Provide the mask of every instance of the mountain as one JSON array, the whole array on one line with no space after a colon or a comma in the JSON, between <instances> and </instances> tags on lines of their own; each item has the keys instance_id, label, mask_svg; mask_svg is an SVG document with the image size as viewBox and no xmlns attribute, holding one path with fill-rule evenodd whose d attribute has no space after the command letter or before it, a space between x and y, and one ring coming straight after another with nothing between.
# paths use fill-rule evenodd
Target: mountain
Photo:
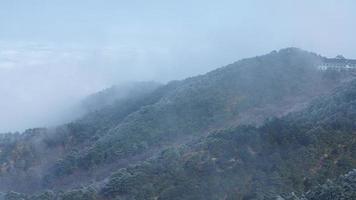
<instances>
[{"instance_id":1,"label":"mountain","mask_svg":"<svg viewBox=\"0 0 356 200\"><path fill-rule=\"evenodd\" d=\"M111 197L130 197L126 199L259 199L275 199L279 194L284 193L296 192L300 194L325 181L329 178L335 178L339 175L347 172L356 166L356 142L355 138L356 102L356 80L338 88L331 95L318 98L305 110L277 119L271 120L259 128L248 126L243 126L214 133L205 138L187 145L181 148L172 148L165 151L156 158L141 164L119 170L113 174L101 191L104 196ZM309 113L315 114L310 117Z\"/></svg>"},{"instance_id":2,"label":"mountain","mask_svg":"<svg viewBox=\"0 0 356 200\"><path fill-rule=\"evenodd\" d=\"M55 191L39 194L62 199L243 199L266 199L289 193L294 191L301 194L327 178L334 178L352 169L356 165L354 155L354 107L353 103L355 86L354 75L350 71L320 70L324 57L295 48L287 48L264 55L239 61L205 74L155 87L149 87L139 94L113 101L113 88L95 95L87 102L92 111L77 121L53 128L43 129L31 129L22 134L10 134L2 135L0 141L0 191L10 191L34 193L50 189ZM8 195L23 198L23 194L7 193ZM32 196L37 200L45 197ZM57 192L65 189L64 193Z\"/></svg>"}]
</instances>

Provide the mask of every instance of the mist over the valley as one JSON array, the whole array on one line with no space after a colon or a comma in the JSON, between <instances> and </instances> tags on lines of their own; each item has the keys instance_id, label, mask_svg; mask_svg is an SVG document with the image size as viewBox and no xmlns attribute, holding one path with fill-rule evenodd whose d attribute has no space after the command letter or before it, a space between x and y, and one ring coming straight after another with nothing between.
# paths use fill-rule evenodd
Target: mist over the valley
<instances>
[{"instance_id":1,"label":"mist over the valley","mask_svg":"<svg viewBox=\"0 0 356 200\"><path fill-rule=\"evenodd\" d=\"M86 96L116 84L137 81L155 81L164 83L170 80L179 79L203 73L245 57L249 57L289 46L295 46L332 57L338 54L342 54L347 57L356 57L354 48L356 44L355 13L356 4L352 1L254 1L241 2L237 1L155 1L151 2L137 1L58 1L43 2L38 0L22 1L5 0L0 3L0 132L19 131L32 127L56 125L74 118L72 109Z\"/></svg>"}]
</instances>

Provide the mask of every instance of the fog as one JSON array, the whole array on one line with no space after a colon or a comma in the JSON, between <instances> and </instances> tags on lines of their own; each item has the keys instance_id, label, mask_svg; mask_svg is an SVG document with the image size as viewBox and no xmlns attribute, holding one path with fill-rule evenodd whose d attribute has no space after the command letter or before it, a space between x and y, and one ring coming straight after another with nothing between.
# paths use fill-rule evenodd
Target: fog
<instances>
[{"instance_id":1,"label":"fog","mask_svg":"<svg viewBox=\"0 0 356 200\"><path fill-rule=\"evenodd\" d=\"M56 125L72 118L70 111L81 99L90 94L115 84L131 81L144 81L153 80L161 82L197 75L243 58L267 53L273 50L293 46L316 52L331 57L341 54L350 58L356 58L356 54L353 50L356 44L356 2L351 0L292 1L288 0L264 1L206 1L163 1L77 0L53 0L49 1L31 0L0 0L0 132L23 130L31 127Z\"/></svg>"}]
</instances>

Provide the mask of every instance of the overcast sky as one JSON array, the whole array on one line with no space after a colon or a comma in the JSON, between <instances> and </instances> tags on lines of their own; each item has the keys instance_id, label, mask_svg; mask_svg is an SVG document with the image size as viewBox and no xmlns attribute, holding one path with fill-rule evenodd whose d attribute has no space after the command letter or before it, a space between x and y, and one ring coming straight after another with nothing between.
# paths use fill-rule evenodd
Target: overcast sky
<instances>
[{"instance_id":1,"label":"overcast sky","mask_svg":"<svg viewBox=\"0 0 356 200\"><path fill-rule=\"evenodd\" d=\"M58 116L71 105L88 94L117 83L136 80L155 80L163 82L174 79L178 79L202 73L235 61L241 58L264 54L273 50L293 46L298 47L332 57L338 54L351 58L356 58L356 1L350 0L274 0L266 1L260 0L232 1L222 0L171 0L130 1L112 0L0 0L0 132L20 130L31 127L52 125L58 123Z\"/></svg>"}]
</instances>

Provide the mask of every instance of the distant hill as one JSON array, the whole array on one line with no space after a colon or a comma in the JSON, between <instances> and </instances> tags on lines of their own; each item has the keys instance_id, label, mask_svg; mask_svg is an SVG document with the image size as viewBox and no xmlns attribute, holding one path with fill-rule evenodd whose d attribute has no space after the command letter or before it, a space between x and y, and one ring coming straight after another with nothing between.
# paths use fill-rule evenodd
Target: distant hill
<instances>
[{"instance_id":1,"label":"distant hill","mask_svg":"<svg viewBox=\"0 0 356 200\"><path fill-rule=\"evenodd\" d=\"M81 103L82 108L87 112L92 112L97 111L105 107L112 106L116 103L120 101L126 100L132 98L136 98L139 96L150 93L154 90L158 88L160 84L156 82L134 82L130 83L126 83L113 86L97 93L91 95L84 99Z\"/></svg>"},{"instance_id":2,"label":"distant hill","mask_svg":"<svg viewBox=\"0 0 356 200\"><path fill-rule=\"evenodd\" d=\"M0 141L0 191L14 191L31 193L48 189L55 190L72 190L62 195L80 195L66 199L94 198L147 199L263 199L294 191L301 193L318 183L345 173L356 165L352 148L354 144L353 123L354 75L345 71L319 70L324 58L318 55L295 48L287 48L261 56L245 59L217 69L206 74L162 85L151 83L138 84L126 91L118 87L114 87L89 97L84 103L89 112L79 120L52 129L31 129L20 135L2 135ZM85 189L77 189L83 185L89 186ZM55 193L46 195L60 195Z\"/></svg>"}]
</instances>

